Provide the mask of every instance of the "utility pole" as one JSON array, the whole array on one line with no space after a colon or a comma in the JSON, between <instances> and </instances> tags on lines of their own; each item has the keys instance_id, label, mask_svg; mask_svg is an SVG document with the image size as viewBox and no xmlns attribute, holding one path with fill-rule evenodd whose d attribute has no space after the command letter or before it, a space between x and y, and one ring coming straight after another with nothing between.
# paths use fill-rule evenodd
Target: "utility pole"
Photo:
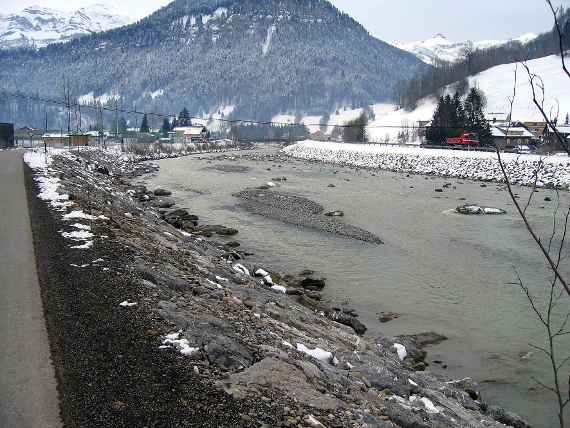
<instances>
[{"instance_id":1,"label":"utility pole","mask_svg":"<svg viewBox=\"0 0 570 428\"><path fill-rule=\"evenodd\" d=\"M44 135L47 135L48 131L48 119L47 108L46 106L45 115L45 124ZM47 144L45 136L43 139L44 147L44 152L47 156Z\"/></svg>"}]
</instances>

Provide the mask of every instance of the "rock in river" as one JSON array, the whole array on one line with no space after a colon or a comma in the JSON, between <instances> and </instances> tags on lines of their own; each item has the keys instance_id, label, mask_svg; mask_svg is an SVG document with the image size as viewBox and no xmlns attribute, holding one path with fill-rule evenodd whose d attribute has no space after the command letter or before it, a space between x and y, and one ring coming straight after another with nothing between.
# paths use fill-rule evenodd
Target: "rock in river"
<instances>
[{"instance_id":1,"label":"rock in river","mask_svg":"<svg viewBox=\"0 0 570 428\"><path fill-rule=\"evenodd\" d=\"M158 188L154 190L154 195L157 196L171 196L172 194L172 192L171 191L160 188Z\"/></svg>"},{"instance_id":2,"label":"rock in river","mask_svg":"<svg viewBox=\"0 0 570 428\"><path fill-rule=\"evenodd\" d=\"M456 207L456 212L464 215L503 215L507 213L506 211L498 208L480 206L476 204L467 204Z\"/></svg>"},{"instance_id":3,"label":"rock in river","mask_svg":"<svg viewBox=\"0 0 570 428\"><path fill-rule=\"evenodd\" d=\"M333 211L325 213L325 216L330 217L344 217L344 212L339 210L335 211Z\"/></svg>"},{"instance_id":4,"label":"rock in river","mask_svg":"<svg viewBox=\"0 0 570 428\"><path fill-rule=\"evenodd\" d=\"M300 283L300 285L304 288L309 290L318 291L322 290L325 286L326 285L325 281L327 281L323 278L319 279L309 278L304 278Z\"/></svg>"}]
</instances>

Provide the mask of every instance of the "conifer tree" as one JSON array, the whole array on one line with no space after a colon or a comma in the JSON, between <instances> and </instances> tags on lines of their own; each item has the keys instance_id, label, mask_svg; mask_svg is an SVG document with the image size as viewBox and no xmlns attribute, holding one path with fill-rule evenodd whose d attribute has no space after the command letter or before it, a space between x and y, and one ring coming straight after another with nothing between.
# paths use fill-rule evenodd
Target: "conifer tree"
<instances>
[{"instance_id":1,"label":"conifer tree","mask_svg":"<svg viewBox=\"0 0 570 428\"><path fill-rule=\"evenodd\" d=\"M161 133L164 138L168 137L168 134L171 130L171 125L168 119L169 118L164 118L163 123L161 129Z\"/></svg>"},{"instance_id":2,"label":"conifer tree","mask_svg":"<svg viewBox=\"0 0 570 428\"><path fill-rule=\"evenodd\" d=\"M144 114L140 128L140 132L143 133L149 133L150 131L148 123L147 115L145 114Z\"/></svg>"},{"instance_id":3,"label":"conifer tree","mask_svg":"<svg viewBox=\"0 0 570 428\"><path fill-rule=\"evenodd\" d=\"M180 113L178 118L177 125L178 126L182 127L191 126L191 124L190 115L186 107L184 107L182 111Z\"/></svg>"}]
</instances>

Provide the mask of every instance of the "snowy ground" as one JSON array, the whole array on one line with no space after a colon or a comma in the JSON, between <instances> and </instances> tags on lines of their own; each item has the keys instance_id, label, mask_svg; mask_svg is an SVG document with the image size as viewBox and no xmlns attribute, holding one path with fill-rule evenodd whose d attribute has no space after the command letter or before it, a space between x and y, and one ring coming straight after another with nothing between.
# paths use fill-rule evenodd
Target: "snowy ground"
<instances>
[{"instance_id":1,"label":"snowy ground","mask_svg":"<svg viewBox=\"0 0 570 428\"><path fill-rule=\"evenodd\" d=\"M492 152L472 152L466 151L425 149L417 147L405 147L365 144L361 145L311 141L306 141L284 148L284 153L300 159L364 168L371 168L406 173L433 175L458 178L502 182L503 178L496 155ZM570 159L566 156L541 157L536 155L505 154L502 155L511 183L525 185L533 185L535 180L535 172L542 163L538 177L537 186L565 188L570 188Z\"/></svg>"},{"instance_id":2,"label":"snowy ground","mask_svg":"<svg viewBox=\"0 0 570 428\"><path fill-rule=\"evenodd\" d=\"M495 117L499 120L505 119L509 109L509 98L512 97L515 71L517 69L517 93L513 107L513 121L545 121L533 103L532 91L526 71L520 64L508 64L495 67L469 78L469 87L477 87L483 90L487 99L487 112L489 119ZM418 121L430 121L433 115L438 100L430 97L419 101L416 110L407 111L389 103L381 103L368 106L375 116L369 121L368 136L370 141L396 143L397 134L406 126L416 126ZM560 58L554 55L527 62L530 71L541 77L545 86L545 97L544 104L546 112L553 117L558 117L560 123L570 111L570 81L561 68ZM339 107L330 113L327 130L329 135L335 125L343 125L359 116L363 110L346 107ZM301 116L301 123L308 125L310 132L318 131L322 116ZM286 123L295 123L295 114L281 114L273 118L273 122ZM447 92L454 93L453 85L447 88Z\"/></svg>"}]
</instances>

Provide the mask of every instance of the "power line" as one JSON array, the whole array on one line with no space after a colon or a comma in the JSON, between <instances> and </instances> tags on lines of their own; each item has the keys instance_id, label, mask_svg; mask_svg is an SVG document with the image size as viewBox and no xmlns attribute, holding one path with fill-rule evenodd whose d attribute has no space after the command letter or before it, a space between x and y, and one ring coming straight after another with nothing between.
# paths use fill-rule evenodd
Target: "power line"
<instances>
[{"instance_id":1,"label":"power line","mask_svg":"<svg viewBox=\"0 0 570 428\"><path fill-rule=\"evenodd\" d=\"M135 106L134 110L118 108L118 102L115 98L115 107L102 106L102 104L96 105L81 103L75 101L71 102L42 97L38 95L29 95L19 92L11 92L0 88L0 95L15 98L23 99L29 101L35 101L67 108L85 108L100 111L106 111L114 114L119 113L126 114L145 115L160 118L176 118L177 114L168 114L146 111L138 111ZM290 122L262 121L246 119L236 119L210 118L209 120L213 120L231 124L243 124L272 126L291 127L299 127L303 126L308 127L333 128L351 128L355 127L354 125L328 124L317 124ZM408 125L366 125L364 129L406 129L415 130L432 128L439 129L464 129L463 127L441 126L437 127ZM206 118L194 116L189 116L188 119L193 120L208 120Z\"/></svg>"}]
</instances>

